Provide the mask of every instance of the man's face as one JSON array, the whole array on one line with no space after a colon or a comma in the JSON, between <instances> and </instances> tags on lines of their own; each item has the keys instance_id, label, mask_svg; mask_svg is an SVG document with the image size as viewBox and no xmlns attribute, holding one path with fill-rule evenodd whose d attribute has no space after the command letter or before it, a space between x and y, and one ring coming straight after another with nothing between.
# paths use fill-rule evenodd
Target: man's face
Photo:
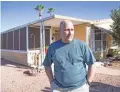
<instances>
[{"instance_id":1,"label":"man's face","mask_svg":"<svg viewBox=\"0 0 120 92\"><path fill-rule=\"evenodd\" d=\"M74 27L72 23L70 22L65 22L65 24L62 29L61 31L61 35L62 39L65 43L68 43L72 41L74 37Z\"/></svg>"}]
</instances>

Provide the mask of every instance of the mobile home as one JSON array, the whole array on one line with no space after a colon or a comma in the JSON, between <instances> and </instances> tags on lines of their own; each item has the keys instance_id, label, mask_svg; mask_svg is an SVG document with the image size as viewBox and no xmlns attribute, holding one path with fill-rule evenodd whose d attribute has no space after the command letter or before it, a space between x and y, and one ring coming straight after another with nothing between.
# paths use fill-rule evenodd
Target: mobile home
<instances>
[{"instance_id":1,"label":"mobile home","mask_svg":"<svg viewBox=\"0 0 120 92\"><path fill-rule=\"evenodd\" d=\"M41 19L27 24L10 29L1 33L1 57L8 60L18 63L26 65L33 64L38 66L42 66L42 63L44 59L46 52L46 48L53 42L60 39L59 25L61 21L65 19L68 20L72 21L72 22L74 25L75 35L74 37L87 43L93 52L96 58L101 59L99 58L104 57L108 48L111 47L112 43L112 37L110 34L111 31L109 29L105 28L107 26L105 26L107 22L103 21L101 25L101 22L96 22L88 20L81 19L64 16L58 15L52 15L52 16L44 18ZM104 26L99 26L102 25Z\"/></svg>"}]
</instances>

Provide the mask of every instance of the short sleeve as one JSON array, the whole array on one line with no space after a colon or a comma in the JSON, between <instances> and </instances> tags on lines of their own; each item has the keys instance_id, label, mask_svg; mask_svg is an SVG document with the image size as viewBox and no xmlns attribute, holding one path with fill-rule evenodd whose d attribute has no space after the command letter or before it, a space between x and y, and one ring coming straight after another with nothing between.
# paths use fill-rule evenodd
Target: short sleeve
<instances>
[{"instance_id":1,"label":"short sleeve","mask_svg":"<svg viewBox=\"0 0 120 92\"><path fill-rule=\"evenodd\" d=\"M44 60L43 65L48 67L51 66L52 62L53 64L51 57L51 48L49 47L46 55Z\"/></svg>"},{"instance_id":2,"label":"short sleeve","mask_svg":"<svg viewBox=\"0 0 120 92\"><path fill-rule=\"evenodd\" d=\"M93 62L94 64L96 60L91 50L86 43L84 46L84 54L83 55L84 61L88 66L93 64Z\"/></svg>"}]
</instances>

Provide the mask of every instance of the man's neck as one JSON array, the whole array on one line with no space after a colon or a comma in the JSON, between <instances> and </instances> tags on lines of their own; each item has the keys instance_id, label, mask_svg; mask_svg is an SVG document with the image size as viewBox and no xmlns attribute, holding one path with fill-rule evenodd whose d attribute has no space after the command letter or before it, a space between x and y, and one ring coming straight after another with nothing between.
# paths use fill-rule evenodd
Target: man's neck
<instances>
[{"instance_id":1,"label":"man's neck","mask_svg":"<svg viewBox=\"0 0 120 92\"><path fill-rule=\"evenodd\" d=\"M66 40L68 41L64 40L61 39L62 42L65 43L69 43L73 41L73 39L70 41Z\"/></svg>"}]
</instances>

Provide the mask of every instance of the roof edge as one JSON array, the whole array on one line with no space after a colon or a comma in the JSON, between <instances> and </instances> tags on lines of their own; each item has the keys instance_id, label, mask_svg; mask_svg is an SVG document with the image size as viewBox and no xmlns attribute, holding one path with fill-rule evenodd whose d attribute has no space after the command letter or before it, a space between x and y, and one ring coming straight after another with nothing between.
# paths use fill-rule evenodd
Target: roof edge
<instances>
[{"instance_id":1,"label":"roof edge","mask_svg":"<svg viewBox=\"0 0 120 92\"><path fill-rule=\"evenodd\" d=\"M48 17L47 17L34 21L28 23L15 27L12 28L5 31L1 32L1 34L15 30L28 26L32 24L35 24L41 21L42 21L42 22L50 19L55 18L55 15L53 15Z\"/></svg>"}]
</instances>

